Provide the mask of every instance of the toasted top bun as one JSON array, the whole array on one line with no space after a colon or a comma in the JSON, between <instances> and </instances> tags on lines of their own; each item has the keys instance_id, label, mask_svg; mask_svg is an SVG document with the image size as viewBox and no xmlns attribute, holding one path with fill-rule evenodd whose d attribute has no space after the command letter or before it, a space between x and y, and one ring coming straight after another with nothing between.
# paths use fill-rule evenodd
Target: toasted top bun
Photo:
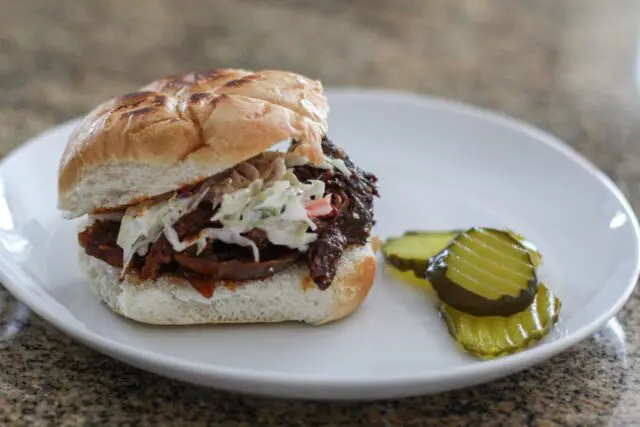
<instances>
[{"instance_id":1,"label":"toasted top bun","mask_svg":"<svg viewBox=\"0 0 640 427\"><path fill-rule=\"evenodd\" d=\"M71 135L60 162L58 207L71 217L101 209L106 209L134 203L200 181L261 153L279 142L289 139L298 141L297 151L314 163L322 163L321 139L327 132L328 105L321 83L291 72L266 70L257 72L235 69L218 69L210 71L171 76L151 83L140 90L105 102L89 113Z\"/></svg>"},{"instance_id":2,"label":"toasted top bun","mask_svg":"<svg viewBox=\"0 0 640 427\"><path fill-rule=\"evenodd\" d=\"M319 325L346 317L359 307L367 295L373 283L376 269L376 264L371 244L352 248L344 253L338 266L337 273L330 287L324 291L318 289L309 276L308 268L303 263L299 263L266 279L244 281L234 286L219 285L210 298L206 298L192 288L186 280L178 277L162 276L155 280L142 281L133 273L128 273L123 281L119 280L120 270L96 258L80 253L80 264L90 278L93 291L115 312L123 316L143 323L169 325L214 324L225 323L250 323L296 321Z\"/></svg>"}]
</instances>

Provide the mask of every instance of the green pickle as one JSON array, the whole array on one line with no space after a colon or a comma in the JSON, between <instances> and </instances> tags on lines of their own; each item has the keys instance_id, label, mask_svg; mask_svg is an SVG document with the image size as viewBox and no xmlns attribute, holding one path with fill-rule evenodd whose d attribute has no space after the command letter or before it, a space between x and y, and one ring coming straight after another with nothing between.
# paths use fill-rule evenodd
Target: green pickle
<instances>
[{"instance_id":1,"label":"green pickle","mask_svg":"<svg viewBox=\"0 0 640 427\"><path fill-rule=\"evenodd\" d=\"M403 281L422 287L433 298L437 299L440 313L446 324L451 335L462 349L479 358L490 359L518 352L530 347L547 335L557 322L561 304L558 298L542 284L538 284L536 272L542 261L542 256L535 246L518 233L487 228L473 228L469 230L433 231L409 231L398 237L388 239L382 247L385 263L393 276Z\"/></svg>"},{"instance_id":2,"label":"green pickle","mask_svg":"<svg viewBox=\"0 0 640 427\"><path fill-rule=\"evenodd\" d=\"M531 252L519 239L509 232L488 228L473 228L457 235L445 249L430 259L425 274L426 279L429 280L441 301L454 308L475 316L509 316L524 310L531 304L538 290L538 282L535 265Z\"/></svg>"},{"instance_id":3,"label":"green pickle","mask_svg":"<svg viewBox=\"0 0 640 427\"><path fill-rule=\"evenodd\" d=\"M497 316L478 317L465 313L450 306L445 303L441 304L440 313L447 325L451 335L461 348L477 357L484 359L491 359L521 351L534 344L547 335L557 322L561 305L560 300L541 283L531 305L525 310L507 317Z\"/></svg>"},{"instance_id":4,"label":"green pickle","mask_svg":"<svg viewBox=\"0 0 640 427\"><path fill-rule=\"evenodd\" d=\"M425 291L430 298L437 300L437 295L433 289L431 283L427 280L423 278L419 278L410 271L402 271L394 267L386 266L388 273L393 277L405 283L421 288L421 290Z\"/></svg>"},{"instance_id":5,"label":"green pickle","mask_svg":"<svg viewBox=\"0 0 640 427\"><path fill-rule=\"evenodd\" d=\"M507 233L514 239L521 243L526 249L529 253L530 257L535 269L539 268L542 263L542 255L534 244L526 239L523 235L510 231L504 231Z\"/></svg>"},{"instance_id":6,"label":"green pickle","mask_svg":"<svg viewBox=\"0 0 640 427\"><path fill-rule=\"evenodd\" d=\"M402 236L390 238L382 245L382 251L385 262L393 276L403 281L424 288L431 296L435 296L431 283L424 276L429 259L442 251L462 230L448 230L446 231L407 231Z\"/></svg>"},{"instance_id":7,"label":"green pickle","mask_svg":"<svg viewBox=\"0 0 640 427\"><path fill-rule=\"evenodd\" d=\"M450 231L407 231L402 236L388 239L382 246L382 251L385 261L390 265L401 271L411 271L418 277L423 278L426 270L429 259L444 249L460 232L460 230L452 230Z\"/></svg>"}]
</instances>

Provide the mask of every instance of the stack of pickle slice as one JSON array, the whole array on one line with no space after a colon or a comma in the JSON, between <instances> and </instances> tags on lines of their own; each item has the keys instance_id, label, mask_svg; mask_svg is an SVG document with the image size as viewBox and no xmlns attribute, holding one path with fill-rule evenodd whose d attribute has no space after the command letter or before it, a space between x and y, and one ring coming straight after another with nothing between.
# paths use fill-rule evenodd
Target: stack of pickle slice
<instances>
[{"instance_id":1,"label":"stack of pickle slice","mask_svg":"<svg viewBox=\"0 0 640 427\"><path fill-rule=\"evenodd\" d=\"M485 359L498 357L524 350L546 336L557 322L561 305L559 300L551 291L538 281L537 271L543 258L535 246L521 236L509 231L475 227L470 229L438 232L418 231L407 232L400 237L388 239L382 247L385 260L396 275L426 287L437 299L440 313L447 325L451 335L463 349L478 357Z\"/></svg>"}]
</instances>

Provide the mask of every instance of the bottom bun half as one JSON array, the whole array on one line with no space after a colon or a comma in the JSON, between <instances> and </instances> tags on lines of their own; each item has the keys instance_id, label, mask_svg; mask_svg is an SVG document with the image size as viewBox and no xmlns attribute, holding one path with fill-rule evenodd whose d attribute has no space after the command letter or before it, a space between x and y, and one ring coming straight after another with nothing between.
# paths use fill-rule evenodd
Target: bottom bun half
<instances>
[{"instance_id":1,"label":"bottom bun half","mask_svg":"<svg viewBox=\"0 0 640 427\"><path fill-rule=\"evenodd\" d=\"M121 270L82 252L80 256L80 266L90 278L93 291L115 312L123 316L143 323L163 325L177 325L298 321L318 325L341 319L355 311L366 297L374 281L376 266L374 252L370 244L349 249L343 255L332 285L325 291L320 290L310 278L306 263L299 263L269 278L239 282L234 285L218 285L211 298L206 298L195 290L185 279L164 275L156 280L141 281L135 274L129 274L121 281L119 277Z\"/></svg>"}]
</instances>

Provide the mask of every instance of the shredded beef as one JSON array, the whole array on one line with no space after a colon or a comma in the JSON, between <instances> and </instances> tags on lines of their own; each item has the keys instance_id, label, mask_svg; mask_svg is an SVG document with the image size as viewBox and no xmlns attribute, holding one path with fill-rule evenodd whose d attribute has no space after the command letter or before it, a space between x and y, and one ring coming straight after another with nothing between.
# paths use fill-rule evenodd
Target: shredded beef
<instances>
[{"instance_id":1,"label":"shredded beef","mask_svg":"<svg viewBox=\"0 0 640 427\"><path fill-rule=\"evenodd\" d=\"M156 279L165 265L171 264L173 260L173 256L175 252L172 246L163 234L154 242L145 258L145 261L141 271L141 278L146 279Z\"/></svg>"},{"instance_id":2,"label":"shredded beef","mask_svg":"<svg viewBox=\"0 0 640 427\"><path fill-rule=\"evenodd\" d=\"M310 276L320 289L324 290L329 287L335 276L338 264L347 245L347 239L339 228L327 228L309 248L308 257L308 264Z\"/></svg>"},{"instance_id":3,"label":"shredded beef","mask_svg":"<svg viewBox=\"0 0 640 427\"><path fill-rule=\"evenodd\" d=\"M256 245L260 251L262 251L267 248L270 244L269 240L268 240L266 232L260 229L253 229L248 232L243 234L243 236L253 241Z\"/></svg>"},{"instance_id":4,"label":"shredded beef","mask_svg":"<svg viewBox=\"0 0 640 427\"><path fill-rule=\"evenodd\" d=\"M377 187L377 178L373 175L365 172L356 166L343 151L335 146L332 142L325 138L322 143L322 147L324 154L330 157L342 159L352 173L349 177L332 170L323 170L306 165L295 168L294 172L301 181L316 179L325 181L325 192L332 195L332 203L337 212L330 218L321 218L316 221L319 238L310 245L307 258L312 279L322 289L333 281L342 254L348 245L361 245L365 243L369 236L372 227L375 223L373 213L373 197L378 196Z\"/></svg>"},{"instance_id":5,"label":"shredded beef","mask_svg":"<svg viewBox=\"0 0 640 427\"><path fill-rule=\"evenodd\" d=\"M226 279L241 280L253 279L266 277L291 265L301 254L297 251L271 244L262 230L254 229L243 235L254 241L261 252L261 261L257 263L253 261L253 255L250 248L243 247L218 241L209 242L201 254L196 254L197 246L192 246L183 252L177 254L164 235L160 236L151 247L146 257L140 273L142 279L155 279L163 272L175 272L180 266L186 269L208 277L212 280ZM195 235L204 227L219 227L220 223L211 223L212 211L210 206L201 206L197 210L181 218L174 226L181 239Z\"/></svg>"},{"instance_id":6,"label":"shredded beef","mask_svg":"<svg viewBox=\"0 0 640 427\"><path fill-rule=\"evenodd\" d=\"M179 253L175 254L175 259L182 267L208 277L212 280L216 280L227 279L232 276L234 280L247 280L257 278L267 277L285 269L291 265L300 257L300 252L293 250L282 250L278 257L268 260L261 260L260 262L242 261L235 259L220 262L215 254L207 256L190 256L186 253Z\"/></svg>"},{"instance_id":7,"label":"shredded beef","mask_svg":"<svg viewBox=\"0 0 640 427\"><path fill-rule=\"evenodd\" d=\"M112 266L121 268L123 259L123 250L116 244L120 226L120 222L112 221L97 221L81 232L78 237L79 244L84 248L87 254L104 261Z\"/></svg>"},{"instance_id":8,"label":"shredded beef","mask_svg":"<svg viewBox=\"0 0 640 427\"><path fill-rule=\"evenodd\" d=\"M210 219L215 213L212 209L210 202L204 202L199 205L197 209L184 216L176 222L173 226L181 240L182 239L189 235L197 234L201 229L214 226Z\"/></svg>"},{"instance_id":9,"label":"shredded beef","mask_svg":"<svg viewBox=\"0 0 640 427\"><path fill-rule=\"evenodd\" d=\"M321 180L325 183L325 193L330 194L333 210L331 214L314 220L318 237L310 246L306 256L311 278L321 290L327 289L334 279L339 262L345 249L351 245L363 245L367 240L374 222L373 209L373 198L378 195L376 177L358 168L341 149L325 138L322 142L322 148L325 155L342 160L351 172L349 177L337 171L315 168L309 165L295 167L294 172L300 181ZM155 279L163 274L176 275L188 279L201 293L209 295L216 280L245 280L261 278L274 274L290 266L303 255L298 251L270 243L265 232L259 229L254 229L242 234L257 245L260 252L260 262L255 262L250 248L229 244L216 240L208 242L203 251L197 255L194 245L177 254L163 234L154 242L145 256L135 255L131 267L137 270L143 279ZM115 221L96 221L93 225L79 234L79 242L88 254L117 267L122 267L123 253L117 242L120 223ZM221 223L210 221L215 212L210 202L204 201L192 212L184 216L173 225L181 240L196 236L203 228L220 227ZM229 174L222 173L199 184L184 187L178 191L178 197L194 194L204 185L210 185L216 180Z\"/></svg>"},{"instance_id":10,"label":"shredded beef","mask_svg":"<svg viewBox=\"0 0 640 427\"><path fill-rule=\"evenodd\" d=\"M373 213L373 198L378 195L376 184L378 179L373 175L367 173L356 167L345 153L325 138L322 143L323 152L328 156L341 158L352 172L349 177L337 172L315 168L307 165L295 168L294 172L299 179L304 182L313 179L325 181L326 193L332 194L332 203L337 210L336 224L347 239L347 244L364 244L368 237L372 227L375 223ZM320 223L325 224L327 219L322 219Z\"/></svg>"}]
</instances>

